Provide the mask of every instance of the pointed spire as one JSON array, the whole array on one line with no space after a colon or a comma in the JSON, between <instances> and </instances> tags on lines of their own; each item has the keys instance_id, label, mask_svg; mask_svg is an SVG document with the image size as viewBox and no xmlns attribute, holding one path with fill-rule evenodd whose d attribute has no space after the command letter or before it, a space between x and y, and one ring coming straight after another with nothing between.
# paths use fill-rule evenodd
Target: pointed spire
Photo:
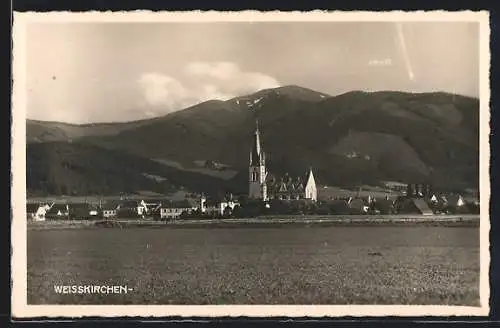
<instances>
[{"instance_id":1,"label":"pointed spire","mask_svg":"<svg viewBox=\"0 0 500 328\"><path fill-rule=\"evenodd\" d=\"M314 174L313 176L312 166L310 166L309 169L308 177L307 182L307 184L311 183L315 183Z\"/></svg>"},{"instance_id":2,"label":"pointed spire","mask_svg":"<svg viewBox=\"0 0 500 328\"><path fill-rule=\"evenodd\" d=\"M261 161L261 151L260 138L260 134L258 125L258 121L256 118L256 126L254 134L254 141L252 146L252 150L250 156L250 161L252 165L259 165Z\"/></svg>"}]
</instances>

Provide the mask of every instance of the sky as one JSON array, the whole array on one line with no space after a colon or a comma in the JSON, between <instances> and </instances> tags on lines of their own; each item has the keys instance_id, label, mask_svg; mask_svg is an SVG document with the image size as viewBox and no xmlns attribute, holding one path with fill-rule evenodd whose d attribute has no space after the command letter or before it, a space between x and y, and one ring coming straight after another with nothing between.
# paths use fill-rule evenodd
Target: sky
<instances>
[{"instance_id":1,"label":"sky","mask_svg":"<svg viewBox=\"0 0 500 328\"><path fill-rule=\"evenodd\" d=\"M479 24L472 22L201 22L160 22L56 23L39 22L27 24L26 47L27 118L80 124L87 123L128 121L164 115L210 99L225 100L264 89L287 85L299 85L335 96L353 90L373 91L388 90L415 92L445 91L475 97L479 97Z\"/></svg>"}]
</instances>

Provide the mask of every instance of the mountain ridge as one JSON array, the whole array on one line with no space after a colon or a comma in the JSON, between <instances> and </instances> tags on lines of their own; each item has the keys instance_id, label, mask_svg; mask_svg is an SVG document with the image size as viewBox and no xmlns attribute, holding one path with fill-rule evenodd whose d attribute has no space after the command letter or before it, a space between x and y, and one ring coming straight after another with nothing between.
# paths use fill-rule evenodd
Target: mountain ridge
<instances>
[{"instance_id":1,"label":"mountain ridge","mask_svg":"<svg viewBox=\"0 0 500 328\"><path fill-rule=\"evenodd\" d=\"M412 181L427 181L454 188L478 185L479 131L479 99L441 92L413 93L382 91L371 92L353 91L336 96L331 96L295 85L272 89L265 89L252 94L223 101L206 101L160 117L128 123L105 123L98 126L84 126L79 133L55 133L48 124L45 140L42 122L37 124L41 131L33 130L34 122L27 121L28 143L43 143L49 141L71 141L141 157L150 160L159 160L166 166L192 172L203 172L213 175L207 168L198 165L207 161L216 162L238 173L229 183L244 191L251 138L256 118L262 131L263 149L268 152L269 168L279 174L302 172L305 166L313 165L320 184L341 186L376 182L383 180Z\"/></svg>"},{"instance_id":2,"label":"mountain ridge","mask_svg":"<svg viewBox=\"0 0 500 328\"><path fill-rule=\"evenodd\" d=\"M56 124L80 127L85 127L101 125L122 124L151 121L157 119L162 118L174 113L188 109L206 102L230 102L240 98L248 97L248 95L242 95L226 100L222 100L212 99L192 105L170 113L141 119L115 122L113 121L105 121L101 122L99 121L88 123L75 123L60 121L33 119L27 118L26 121L31 123L42 124ZM252 94L255 94L269 90L278 90L289 87L298 88L316 92L327 96L327 98L332 97L339 97L354 94L377 94L390 93L395 94L399 93L403 94L422 95L431 95L452 97L454 96L469 99L473 101L479 101L479 98L460 94L442 91L418 92L408 92L392 90L371 91L357 90L346 91L333 96L323 92L314 91L314 90L296 85L290 84L282 87L262 89Z\"/></svg>"}]
</instances>

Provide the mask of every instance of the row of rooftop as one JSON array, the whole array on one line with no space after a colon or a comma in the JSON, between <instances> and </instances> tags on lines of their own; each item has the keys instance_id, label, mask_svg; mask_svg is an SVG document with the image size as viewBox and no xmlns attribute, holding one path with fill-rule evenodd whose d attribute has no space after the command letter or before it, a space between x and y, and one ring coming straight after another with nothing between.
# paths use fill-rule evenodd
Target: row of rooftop
<instances>
[{"instance_id":1,"label":"row of rooftop","mask_svg":"<svg viewBox=\"0 0 500 328\"><path fill-rule=\"evenodd\" d=\"M125 199L119 200L109 200L100 204L82 203L56 203L52 202L32 203L27 203L27 216L34 220L42 221L48 218L67 218L78 219L123 217L124 218L140 218L153 217L163 219L178 218L185 214L191 214L221 216L233 212L234 208L246 206L230 195L221 199L208 199L202 196L198 198L186 198L181 200L157 199L159 198L136 200ZM431 214L457 212L467 212L474 213L478 211L479 203L476 199L465 198L459 194L427 193L418 191L412 194L394 197L340 197L308 203L315 203L314 207L322 210L324 215L325 208L330 208L332 213L347 214L363 214L367 213L376 214L391 214L402 213ZM282 208L279 203L305 202L305 201L273 199L267 202L266 206L272 213Z\"/></svg>"},{"instance_id":2,"label":"row of rooftop","mask_svg":"<svg viewBox=\"0 0 500 328\"><path fill-rule=\"evenodd\" d=\"M45 202L27 203L27 217L41 222L47 218L72 218L79 219L96 218L135 217L139 218L156 217L164 219L180 217L182 213L187 212L200 211L200 213L222 215L227 207L234 208L237 204L236 200L233 201L231 197L217 201L203 197L197 200L190 198L186 198L182 200L157 199L126 200L109 200L98 204L86 203L65 203Z\"/></svg>"}]
</instances>

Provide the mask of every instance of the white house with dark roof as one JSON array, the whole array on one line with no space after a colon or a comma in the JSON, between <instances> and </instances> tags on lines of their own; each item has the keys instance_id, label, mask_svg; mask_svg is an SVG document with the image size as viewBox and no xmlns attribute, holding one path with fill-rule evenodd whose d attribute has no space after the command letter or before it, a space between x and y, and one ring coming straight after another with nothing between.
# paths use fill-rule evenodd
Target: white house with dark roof
<instances>
[{"instance_id":1,"label":"white house with dark roof","mask_svg":"<svg viewBox=\"0 0 500 328\"><path fill-rule=\"evenodd\" d=\"M232 211L236 207L240 205L238 200L235 199L231 196L225 197L221 199L214 199L212 198L208 199L202 194L200 202L200 207L198 208L202 214L217 215L223 215L228 207Z\"/></svg>"},{"instance_id":2,"label":"white house with dark roof","mask_svg":"<svg viewBox=\"0 0 500 328\"><path fill-rule=\"evenodd\" d=\"M182 201L170 201L162 203L159 208L160 212L160 218L165 219L169 219L178 218L184 213L190 214L194 210L198 207L187 200Z\"/></svg>"},{"instance_id":3,"label":"white house with dark roof","mask_svg":"<svg viewBox=\"0 0 500 328\"><path fill-rule=\"evenodd\" d=\"M45 221L47 212L54 206L54 203L50 204L27 204L27 211L28 217L32 218L35 221Z\"/></svg>"},{"instance_id":4,"label":"white house with dark roof","mask_svg":"<svg viewBox=\"0 0 500 328\"><path fill-rule=\"evenodd\" d=\"M103 218L113 218L117 217L118 210L120 209L120 203L114 202L111 201L101 205L101 211Z\"/></svg>"},{"instance_id":5,"label":"white house with dark roof","mask_svg":"<svg viewBox=\"0 0 500 328\"><path fill-rule=\"evenodd\" d=\"M162 202L154 200L155 201L146 200L142 199L137 205L137 213L138 215L143 217L152 215L160 209L162 205Z\"/></svg>"}]
</instances>

